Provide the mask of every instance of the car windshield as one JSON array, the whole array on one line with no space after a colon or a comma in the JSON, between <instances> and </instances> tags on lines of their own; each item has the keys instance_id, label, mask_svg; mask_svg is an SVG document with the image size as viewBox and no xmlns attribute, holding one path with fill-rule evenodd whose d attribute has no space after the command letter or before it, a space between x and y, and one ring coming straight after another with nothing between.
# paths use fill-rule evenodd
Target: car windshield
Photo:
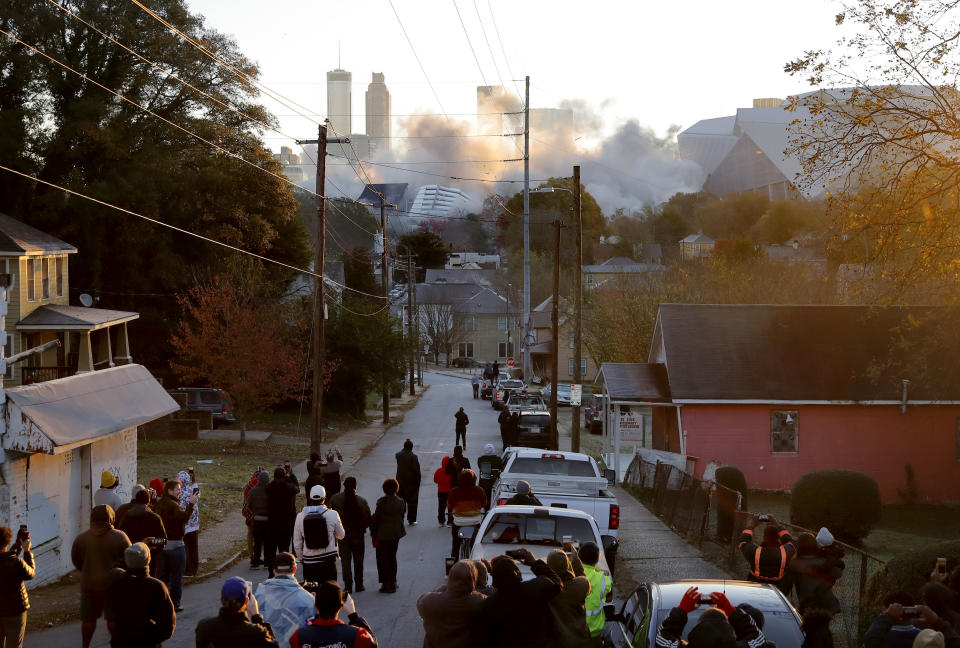
<instances>
[{"instance_id":1,"label":"car windshield","mask_svg":"<svg viewBox=\"0 0 960 648\"><path fill-rule=\"evenodd\" d=\"M543 401L542 398L533 396L524 396L512 395L509 400L509 404L512 406L523 407L539 405L542 405Z\"/></svg>"},{"instance_id":2,"label":"car windshield","mask_svg":"<svg viewBox=\"0 0 960 648\"><path fill-rule=\"evenodd\" d=\"M589 461L581 460L569 460L547 457L542 458L528 457L517 457L506 472L514 473L567 476L590 477L596 476Z\"/></svg>"},{"instance_id":3,"label":"car windshield","mask_svg":"<svg viewBox=\"0 0 960 648\"><path fill-rule=\"evenodd\" d=\"M219 404L221 401L221 396L217 391L211 390L209 391L203 391L199 392L200 402L207 404Z\"/></svg>"},{"instance_id":4,"label":"car windshield","mask_svg":"<svg viewBox=\"0 0 960 648\"><path fill-rule=\"evenodd\" d=\"M581 545L587 542L596 542L596 536L587 519L578 517L535 515L501 513L495 515L481 540L481 544L528 544L561 547L563 541L568 539Z\"/></svg>"},{"instance_id":5,"label":"car windshield","mask_svg":"<svg viewBox=\"0 0 960 648\"><path fill-rule=\"evenodd\" d=\"M502 388L509 389L521 388L524 386L522 380L514 380L504 380L499 383Z\"/></svg>"}]
</instances>

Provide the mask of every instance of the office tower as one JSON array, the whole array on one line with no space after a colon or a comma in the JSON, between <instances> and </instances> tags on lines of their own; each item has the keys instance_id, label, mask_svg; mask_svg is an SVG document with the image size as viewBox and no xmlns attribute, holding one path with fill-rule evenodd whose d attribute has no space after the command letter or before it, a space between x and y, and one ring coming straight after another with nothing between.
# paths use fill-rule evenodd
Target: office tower
<instances>
[{"instance_id":1,"label":"office tower","mask_svg":"<svg viewBox=\"0 0 960 648\"><path fill-rule=\"evenodd\" d=\"M330 121L329 125L334 132L327 133L331 139L338 136L347 137L351 133L352 97L352 73L338 68L327 72L327 116Z\"/></svg>"},{"instance_id":2,"label":"office tower","mask_svg":"<svg viewBox=\"0 0 960 648\"><path fill-rule=\"evenodd\" d=\"M385 84L383 73L372 73L372 81L368 86L365 97L366 133L378 150L391 150L391 98L390 93Z\"/></svg>"}]
</instances>

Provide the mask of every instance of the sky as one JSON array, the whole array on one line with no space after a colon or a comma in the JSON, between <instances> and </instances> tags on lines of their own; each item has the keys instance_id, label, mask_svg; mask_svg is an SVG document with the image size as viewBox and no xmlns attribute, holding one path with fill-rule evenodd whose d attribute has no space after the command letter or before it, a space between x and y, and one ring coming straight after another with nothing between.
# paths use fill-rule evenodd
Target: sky
<instances>
[{"instance_id":1,"label":"sky","mask_svg":"<svg viewBox=\"0 0 960 648\"><path fill-rule=\"evenodd\" d=\"M804 81L784 74L783 64L810 49L829 47L838 37L833 18L841 8L836 1L739 0L731 4L703 0L629 1L452 0L448 2L413 0L296 1L292 0L187 0L190 9L205 16L209 27L234 36L242 53L260 65L262 83L322 117L326 110L326 71L339 67L353 72L353 132L364 132L364 94L372 72L382 72L392 96L395 136L423 123L409 124L407 115L445 112L449 118L428 125L454 124L458 133L475 133L476 85L504 85L512 91L522 90L524 75L531 76L531 107L555 107L574 100L579 107L568 140L576 143L551 167L549 148L531 152L531 174L553 174L583 160L585 184L600 178L587 167L595 158L611 165L633 167L636 161L602 157L600 148L622 155L624 149L645 151L649 164L636 166L635 175L620 179L603 206L636 208L697 183L694 172L680 164L661 172L660 162L672 163L670 126L688 127L700 119L732 114L759 97L783 97L808 90ZM283 134L265 132L265 143L274 150L292 143L283 136L315 138L317 124L278 104L263 102L279 117ZM417 155L412 141L396 143L408 145L407 158L423 159L458 154L470 158L482 153L465 147L436 149ZM640 176L651 178L649 190L632 197L624 186ZM515 178L522 168L510 168L496 173ZM376 180L394 180L382 169Z\"/></svg>"}]
</instances>

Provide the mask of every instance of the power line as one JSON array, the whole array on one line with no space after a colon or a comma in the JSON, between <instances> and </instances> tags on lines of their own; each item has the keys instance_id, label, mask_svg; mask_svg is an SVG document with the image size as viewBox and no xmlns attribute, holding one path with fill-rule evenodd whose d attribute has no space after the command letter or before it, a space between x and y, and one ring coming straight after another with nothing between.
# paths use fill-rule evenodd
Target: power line
<instances>
[{"instance_id":1,"label":"power line","mask_svg":"<svg viewBox=\"0 0 960 648\"><path fill-rule=\"evenodd\" d=\"M418 165L441 164L496 164L503 163L522 162L524 158L508 158L506 159L490 159L484 160L476 159L454 160L443 160L403 161L393 162L394 165ZM349 159L342 156L331 153L330 156L345 159ZM366 160L363 163L372 164L377 164Z\"/></svg>"},{"instance_id":2,"label":"power line","mask_svg":"<svg viewBox=\"0 0 960 648\"><path fill-rule=\"evenodd\" d=\"M449 118L429 77L424 67L402 22L393 4L392 0L387 0L409 45L432 92L444 116L449 120Z\"/></svg>"},{"instance_id":3,"label":"power line","mask_svg":"<svg viewBox=\"0 0 960 648\"><path fill-rule=\"evenodd\" d=\"M496 62L490 42L487 36L485 28L478 7L476 0L473 0L473 4L480 26L484 39L486 43L501 86L504 87L503 79L500 73L499 67Z\"/></svg>"},{"instance_id":4,"label":"power line","mask_svg":"<svg viewBox=\"0 0 960 648\"><path fill-rule=\"evenodd\" d=\"M474 49L458 6L456 0L452 0L466 39L471 52L473 56L482 79L485 86L488 84Z\"/></svg>"},{"instance_id":5,"label":"power line","mask_svg":"<svg viewBox=\"0 0 960 648\"><path fill-rule=\"evenodd\" d=\"M435 173L414 169L410 169L392 165L388 163L381 163L368 161L367 164L375 166L379 166L405 172L460 181L464 181L488 183L524 183L522 179L518 180L496 179L480 178L456 176L445 174ZM338 164L334 163L327 166L351 166L347 164ZM547 182L546 178L537 180L531 180L531 182ZM297 166L310 166L305 164L299 165L288 165L292 167Z\"/></svg>"},{"instance_id":6,"label":"power line","mask_svg":"<svg viewBox=\"0 0 960 648\"><path fill-rule=\"evenodd\" d=\"M437 113L412 113L394 114L350 113L349 114L343 113L342 114L332 113L325 115L321 113L310 113L306 114L300 113L273 113L277 117L290 117L301 116L305 117L308 115L316 117L347 117L362 117L366 116L377 117L426 117L441 116ZM491 113L445 113L444 116L493 116L516 113L493 112Z\"/></svg>"},{"instance_id":7,"label":"power line","mask_svg":"<svg viewBox=\"0 0 960 648\"><path fill-rule=\"evenodd\" d=\"M523 96L517 85L517 80L512 78L514 76L511 69L497 24L490 0L487 0L488 8L491 16L491 20L494 26L495 32L500 45L501 50L508 73L515 87L518 97L522 97Z\"/></svg>"}]
</instances>

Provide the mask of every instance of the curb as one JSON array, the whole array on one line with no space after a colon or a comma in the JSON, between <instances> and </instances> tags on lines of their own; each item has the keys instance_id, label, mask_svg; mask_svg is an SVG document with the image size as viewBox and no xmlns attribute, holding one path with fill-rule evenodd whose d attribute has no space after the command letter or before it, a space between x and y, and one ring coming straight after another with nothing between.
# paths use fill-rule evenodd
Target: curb
<instances>
[{"instance_id":1,"label":"curb","mask_svg":"<svg viewBox=\"0 0 960 648\"><path fill-rule=\"evenodd\" d=\"M241 552L238 551L218 566L205 573L190 577L184 577L184 584L197 584L209 578L218 574L230 566L240 558Z\"/></svg>"}]
</instances>

